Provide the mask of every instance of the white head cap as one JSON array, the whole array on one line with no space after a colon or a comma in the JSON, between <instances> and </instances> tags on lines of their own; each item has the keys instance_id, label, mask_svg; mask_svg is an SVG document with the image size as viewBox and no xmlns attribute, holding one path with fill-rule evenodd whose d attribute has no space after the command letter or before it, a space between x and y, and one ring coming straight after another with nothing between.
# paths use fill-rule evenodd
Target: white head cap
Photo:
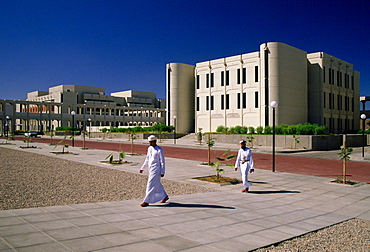
<instances>
[{"instance_id":1,"label":"white head cap","mask_svg":"<svg viewBox=\"0 0 370 252\"><path fill-rule=\"evenodd\" d=\"M156 141L157 139L157 137L153 135L150 135L148 138L149 143L151 141Z\"/></svg>"},{"instance_id":2,"label":"white head cap","mask_svg":"<svg viewBox=\"0 0 370 252\"><path fill-rule=\"evenodd\" d=\"M240 144L245 143L246 143L246 141L242 139L242 140L239 141Z\"/></svg>"}]
</instances>

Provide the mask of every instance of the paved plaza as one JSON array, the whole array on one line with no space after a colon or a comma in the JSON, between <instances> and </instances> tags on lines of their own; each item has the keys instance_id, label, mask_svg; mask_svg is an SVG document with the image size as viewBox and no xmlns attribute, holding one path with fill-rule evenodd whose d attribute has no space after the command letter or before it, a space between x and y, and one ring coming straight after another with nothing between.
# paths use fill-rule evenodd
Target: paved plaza
<instances>
[{"instance_id":1,"label":"paved plaza","mask_svg":"<svg viewBox=\"0 0 370 252\"><path fill-rule=\"evenodd\" d=\"M171 196L167 204L156 203L144 208L140 207L141 199L120 201L9 210L0 211L0 251L161 251L247 251L266 246L354 218L358 218L370 221L370 183L363 183L353 186L331 183L331 178L283 172L273 172L256 167L257 171L249 176L253 185L249 194L241 193L242 185L224 185L202 182L191 178L215 174L214 168L202 165L198 161L166 157L167 169L164 179L208 187L218 191L214 192ZM51 155L52 147L45 143L32 143L38 149L25 149L21 150L82 163L137 173L145 156L128 156L124 158L132 164L115 166L99 163L112 151L92 149L83 150L79 147L68 147L74 155ZM12 145L4 145L0 147L20 150L19 145L26 145L20 141L14 141ZM240 178L239 173L230 168L222 176ZM363 164L369 165L369 160L365 157ZM370 155L367 147L366 156ZM179 141L179 145L187 145ZM171 143L163 143L165 147Z\"/></svg>"}]
</instances>

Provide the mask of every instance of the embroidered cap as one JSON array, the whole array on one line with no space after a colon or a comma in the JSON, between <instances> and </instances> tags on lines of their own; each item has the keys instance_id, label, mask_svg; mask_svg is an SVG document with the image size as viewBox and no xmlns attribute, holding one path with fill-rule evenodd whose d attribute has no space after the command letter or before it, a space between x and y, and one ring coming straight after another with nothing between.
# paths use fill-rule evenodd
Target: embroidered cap
<instances>
[{"instance_id":1,"label":"embroidered cap","mask_svg":"<svg viewBox=\"0 0 370 252\"><path fill-rule=\"evenodd\" d=\"M153 135L150 135L148 138L149 143L151 141L156 141L157 139L157 137Z\"/></svg>"}]
</instances>

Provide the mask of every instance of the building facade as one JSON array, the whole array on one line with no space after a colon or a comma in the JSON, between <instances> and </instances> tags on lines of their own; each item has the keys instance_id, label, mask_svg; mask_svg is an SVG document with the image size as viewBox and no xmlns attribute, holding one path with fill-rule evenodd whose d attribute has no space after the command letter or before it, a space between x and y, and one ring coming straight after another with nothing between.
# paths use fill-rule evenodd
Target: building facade
<instances>
[{"instance_id":1,"label":"building facade","mask_svg":"<svg viewBox=\"0 0 370 252\"><path fill-rule=\"evenodd\" d=\"M42 91L37 91L28 93L27 100L4 100L0 101L0 117L3 135L7 130L13 132L16 130L31 131L45 131L54 130L60 126L81 128L83 126L108 127L151 126L161 123L165 125L165 100L157 99L155 93L129 90L105 95L105 88L76 85L58 85L60 86L51 87L48 92Z\"/></svg>"},{"instance_id":2,"label":"building facade","mask_svg":"<svg viewBox=\"0 0 370 252\"><path fill-rule=\"evenodd\" d=\"M272 125L272 109L270 105L271 101L279 102L276 111L276 125L306 123L316 123L320 125L327 125L332 133L340 133L359 129L359 103L360 77L351 64L322 52L308 54L304 51L283 43L272 42L261 44L259 51L218 59L196 63L193 72L188 71L185 76L171 76L174 72L168 71L167 84L168 89L168 80L177 79L176 85L189 92L193 91L193 97L187 96L188 102L181 102L181 110L194 110L194 122L187 120L189 128L193 127L193 133L201 129L206 132L215 132L218 126L230 127L239 126L250 126L254 127ZM176 100L177 93L167 89L167 100ZM173 109L171 113L176 114L179 121L183 112ZM173 69L175 65L179 66L179 63L172 63L167 65L167 69ZM189 70L191 65L186 65ZM181 96L185 91L180 92Z\"/></svg>"}]
</instances>

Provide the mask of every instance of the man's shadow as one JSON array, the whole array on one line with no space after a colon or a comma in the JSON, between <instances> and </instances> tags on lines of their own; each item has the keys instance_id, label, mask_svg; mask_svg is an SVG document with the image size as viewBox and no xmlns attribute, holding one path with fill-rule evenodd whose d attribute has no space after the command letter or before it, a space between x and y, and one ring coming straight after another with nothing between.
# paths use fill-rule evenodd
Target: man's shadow
<instances>
[{"instance_id":1,"label":"man's shadow","mask_svg":"<svg viewBox=\"0 0 370 252\"><path fill-rule=\"evenodd\" d=\"M162 205L154 205L152 206L159 207L174 207L191 208L207 208L218 209L216 208L225 209L235 209L235 207L230 207L218 205L204 204L187 203L183 203L169 202L168 204Z\"/></svg>"},{"instance_id":2,"label":"man's shadow","mask_svg":"<svg viewBox=\"0 0 370 252\"><path fill-rule=\"evenodd\" d=\"M300 193L300 191L288 191L284 190L278 191L280 190L276 191L268 190L266 191L250 191L247 193L252 194L277 194L292 193Z\"/></svg>"}]
</instances>

